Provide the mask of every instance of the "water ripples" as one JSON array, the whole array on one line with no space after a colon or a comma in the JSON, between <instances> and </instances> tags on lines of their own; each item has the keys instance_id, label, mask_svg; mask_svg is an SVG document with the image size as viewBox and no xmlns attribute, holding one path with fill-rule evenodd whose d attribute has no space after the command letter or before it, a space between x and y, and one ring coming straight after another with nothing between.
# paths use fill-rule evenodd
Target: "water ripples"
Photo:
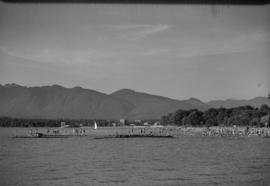
<instances>
[{"instance_id":1,"label":"water ripples","mask_svg":"<svg viewBox=\"0 0 270 186\"><path fill-rule=\"evenodd\" d=\"M103 140L94 140L87 138L54 139L42 140L16 139L16 140L8 138L1 142L0 163L0 185L95 185L124 185L140 185L144 186L151 185L230 185L246 185L250 186L255 185L268 185L265 183L270 183L270 155L269 150L270 140L259 138L243 138L240 140L227 138L185 137L167 140L161 139L125 139Z\"/></svg>"}]
</instances>

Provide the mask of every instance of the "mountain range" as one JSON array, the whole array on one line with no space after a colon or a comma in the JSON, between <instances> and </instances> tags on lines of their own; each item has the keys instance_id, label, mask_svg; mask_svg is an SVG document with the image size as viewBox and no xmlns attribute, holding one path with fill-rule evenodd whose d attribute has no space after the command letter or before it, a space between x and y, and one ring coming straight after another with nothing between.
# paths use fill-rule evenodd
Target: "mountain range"
<instances>
[{"instance_id":1,"label":"mountain range","mask_svg":"<svg viewBox=\"0 0 270 186\"><path fill-rule=\"evenodd\" d=\"M192 98L185 100L178 100L169 98L135 91L128 89L122 89L110 94L106 94L93 90L81 88L82 87L67 88L57 85L37 87L28 87L12 84L0 85L0 116L7 116L21 118L48 118L53 119L58 118L81 119L118 119L122 118L133 119L158 119L163 115L181 109L185 110L194 109L205 110L209 108L214 108L223 107L228 108L246 105L250 105L254 107L259 107L263 104L266 104L270 106L270 99L262 97L258 97L248 100L236 100L232 99L222 100L216 100L208 102L203 102L196 98Z\"/></svg>"}]
</instances>

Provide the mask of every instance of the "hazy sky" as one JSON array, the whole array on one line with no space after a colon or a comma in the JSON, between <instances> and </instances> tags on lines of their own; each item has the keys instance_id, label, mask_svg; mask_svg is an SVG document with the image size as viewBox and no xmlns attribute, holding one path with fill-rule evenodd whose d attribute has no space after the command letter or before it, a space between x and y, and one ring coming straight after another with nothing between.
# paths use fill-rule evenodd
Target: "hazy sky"
<instances>
[{"instance_id":1,"label":"hazy sky","mask_svg":"<svg viewBox=\"0 0 270 186\"><path fill-rule=\"evenodd\" d=\"M247 99L259 96L267 96L267 87L270 83L270 6L227 6L183 5L104 5L78 4L8 4L0 3L0 84L15 83L28 86L36 86L58 84L68 87L81 86L85 88L94 89L106 93L110 93L122 88L127 88L178 99L186 99L194 96L204 101L230 98Z\"/></svg>"}]
</instances>

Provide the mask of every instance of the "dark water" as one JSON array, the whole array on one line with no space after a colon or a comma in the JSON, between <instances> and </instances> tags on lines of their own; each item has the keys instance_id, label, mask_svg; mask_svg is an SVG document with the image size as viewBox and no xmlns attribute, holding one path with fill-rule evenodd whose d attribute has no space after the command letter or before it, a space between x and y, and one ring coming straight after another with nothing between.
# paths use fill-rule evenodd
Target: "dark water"
<instances>
[{"instance_id":1,"label":"dark water","mask_svg":"<svg viewBox=\"0 0 270 186\"><path fill-rule=\"evenodd\" d=\"M270 139L257 137L247 138L194 137L182 137L174 139L109 139L95 140L90 137L79 137L63 139L12 139L11 136L15 129L10 129L0 128L0 185L102 185L208 185L241 185L245 186L270 185Z\"/></svg>"}]
</instances>

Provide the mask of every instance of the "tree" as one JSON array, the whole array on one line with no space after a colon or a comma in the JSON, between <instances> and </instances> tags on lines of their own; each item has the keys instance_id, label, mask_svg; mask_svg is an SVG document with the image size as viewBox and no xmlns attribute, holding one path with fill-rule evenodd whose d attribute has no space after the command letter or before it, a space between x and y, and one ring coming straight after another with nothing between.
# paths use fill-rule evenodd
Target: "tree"
<instances>
[{"instance_id":1,"label":"tree","mask_svg":"<svg viewBox=\"0 0 270 186\"><path fill-rule=\"evenodd\" d=\"M269 126L270 120L270 114L264 116L262 116L260 120L260 123L263 125Z\"/></svg>"},{"instance_id":2,"label":"tree","mask_svg":"<svg viewBox=\"0 0 270 186\"><path fill-rule=\"evenodd\" d=\"M260 118L252 118L250 121L249 125L252 126L259 126L260 124Z\"/></svg>"},{"instance_id":3,"label":"tree","mask_svg":"<svg viewBox=\"0 0 270 186\"><path fill-rule=\"evenodd\" d=\"M178 109L180 110L177 110L174 114L174 124L177 125L183 125L182 121L184 117L188 116L190 112L189 111Z\"/></svg>"},{"instance_id":4,"label":"tree","mask_svg":"<svg viewBox=\"0 0 270 186\"><path fill-rule=\"evenodd\" d=\"M174 122L174 115L172 113L168 113L170 114L161 117L161 121L160 121L162 125L167 125L175 123Z\"/></svg>"},{"instance_id":5,"label":"tree","mask_svg":"<svg viewBox=\"0 0 270 186\"><path fill-rule=\"evenodd\" d=\"M217 126L218 124L217 120L218 110L213 108L211 108L209 109L203 113L204 121L205 119L205 124L208 126Z\"/></svg>"},{"instance_id":6,"label":"tree","mask_svg":"<svg viewBox=\"0 0 270 186\"><path fill-rule=\"evenodd\" d=\"M217 108L218 114L216 117L218 125L222 125L222 124L224 125L228 122L226 122L227 120L230 116L230 112L228 112L228 110L224 108L219 108L218 110Z\"/></svg>"},{"instance_id":7,"label":"tree","mask_svg":"<svg viewBox=\"0 0 270 186\"><path fill-rule=\"evenodd\" d=\"M262 116L269 114L270 114L270 109L268 105L265 104L261 106L259 110Z\"/></svg>"},{"instance_id":8,"label":"tree","mask_svg":"<svg viewBox=\"0 0 270 186\"><path fill-rule=\"evenodd\" d=\"M184 125L197 126L202 126L204 123L203 112L199 111L196 111L198 110L192 112L187 116L182 119L184 120L182 120Z\"/></svg>"}]
</instances>

